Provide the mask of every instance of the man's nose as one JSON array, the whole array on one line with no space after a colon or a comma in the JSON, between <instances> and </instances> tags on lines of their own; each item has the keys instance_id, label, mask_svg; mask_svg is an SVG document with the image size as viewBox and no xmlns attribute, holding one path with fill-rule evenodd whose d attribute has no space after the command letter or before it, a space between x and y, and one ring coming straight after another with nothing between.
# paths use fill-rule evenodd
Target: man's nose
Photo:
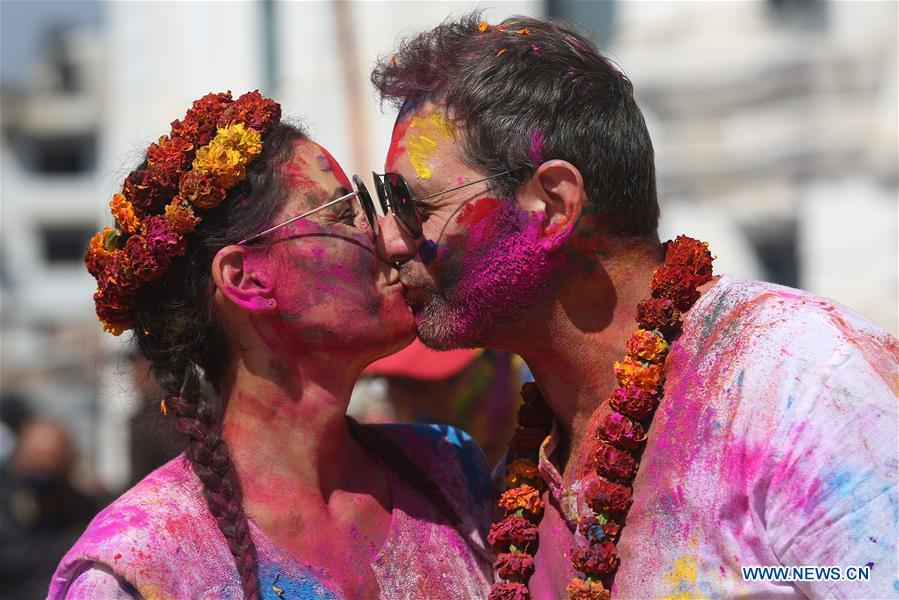
<instances>
[{"instance_id":1,"label":"man's nose","mask_svg":"<svg viewBox=\"0 0 899 600\"><path fill-rule=\"evenodd\" d=\"M393 263L404 263L411 259L417 252L418 242L406 234L398 224L395 217L391 212L384 217L379 217L379 224L380 234L377 241L377 250L383 260Z\"/></svg>"}]
</instances>

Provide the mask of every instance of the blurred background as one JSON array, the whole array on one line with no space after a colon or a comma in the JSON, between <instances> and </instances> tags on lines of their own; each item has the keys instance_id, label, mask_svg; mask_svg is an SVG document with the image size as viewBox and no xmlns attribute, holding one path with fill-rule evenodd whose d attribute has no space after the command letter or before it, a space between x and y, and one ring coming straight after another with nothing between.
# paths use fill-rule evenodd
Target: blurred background
<instances>
[{"instance_id":1,"label":"blurred background","mask_svg":"<svg viewBox=\"0 0 899 600\"><path fill-rule=\"evenodd\" d=\"M107 202L145 151L195 99L210 91L257 89L281 102L289 119L303 121L349 172L367 173L382 165L395 115L381 110L367 79L376 56L391 55L396 39L480 7L493 24L514 13L577 20L632 79L656 146L664 237L683 232L709 241L718 258L717 271L804 288L841 301L895 334L897 330L897 187L897 4L893 2L828 2L781 0L738 2L652 2L543 0L492 2L34 2L0 1L0 334L0 598L43 597L50 572L97 508L179 450L158 414L159 397L141 359L132 354L126 337L103 336L92 309L94 283L81 262L90 235L111 222ZM359 384L350 409L364 420L435 420L459 424L474 434L491 458L497 459L509 434L517 387L528 371L517 357L486 351L434 355L415 347L379 365Z\"/></svg>"}]
</instances>

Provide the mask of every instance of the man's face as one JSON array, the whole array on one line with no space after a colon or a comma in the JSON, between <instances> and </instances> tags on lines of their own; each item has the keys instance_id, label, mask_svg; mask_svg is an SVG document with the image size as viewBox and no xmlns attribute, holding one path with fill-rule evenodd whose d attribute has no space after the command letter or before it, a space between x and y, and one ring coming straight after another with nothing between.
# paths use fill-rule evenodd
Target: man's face
<instances>
[{"instance_id":1,"label":"man's face","mask_svg":"<svg viewBox=\"0 0 899 600\"><path fill-rule=\"evenodd\" d=\"M518 200L497 198L485 182L423 200L417 205L423 221L421 239L413 240L403 234L391 215L385 220L379 248L385 260L406 261L400 270L400 278L406 289L406 297L415 315L420 339L429 346L441 349L514 344L515 333L521 318L544 294L552 260L542 242L544 214L539 210L526 210ZM493 174L477 172L461 160L461 148L445 118L444 107L429 102L416 105L407 102L396 122L385 166L387 171L401 174L408 182L415 197L420 198L472 182Z\"/></svg>"}]
</instances>

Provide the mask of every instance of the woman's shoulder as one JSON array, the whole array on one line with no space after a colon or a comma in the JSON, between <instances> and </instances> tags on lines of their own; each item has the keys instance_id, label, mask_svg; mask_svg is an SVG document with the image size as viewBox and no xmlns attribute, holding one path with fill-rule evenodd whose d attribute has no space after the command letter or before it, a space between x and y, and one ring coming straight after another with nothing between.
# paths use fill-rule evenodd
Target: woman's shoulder
<instances>
[{"instance_id":1,"label":"woman's shoulder","mask_svg":"<svg viewBox=\"0 0 899 600\"><path fill-rule=\"evenodd\" d=\"M231 563L230 554L224 541L213 518L206 507L201 485L183 454L156 470L121 496L96 516L76 543L63 558L51 582L49 598L63 598L76 578L91 569L102 569L120 578L132 586L143 596L170 596L185 592L192 597L201 595L195 586L221 578L227 579L229 572L214 573Z\"/></svg>"},{"instance_id":2,"label":"woman's shoulder","mask_svg":"<svg viewBox=\"0 0 899 600\"><path fill-rule=\"evenodd\" d=\"M441 484L441 488L449 492L458 503L477 506L489 504L491 495L490 470L485 456L476 442L469 434L454 426L434 424L397 424L365 425L375 429L393 443L428 475Z\"/></svg>"}]
</instances>

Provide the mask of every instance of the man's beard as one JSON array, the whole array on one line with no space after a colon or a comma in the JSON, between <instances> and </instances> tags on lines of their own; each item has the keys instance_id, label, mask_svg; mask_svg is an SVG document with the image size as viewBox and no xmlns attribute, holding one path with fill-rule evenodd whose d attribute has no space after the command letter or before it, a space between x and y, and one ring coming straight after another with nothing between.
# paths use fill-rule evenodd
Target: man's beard
<instances>
[{"instance_id":1,"label":"man's beard","mask_svg":"<svg viewBox=\"0 0 899 600\"><path fill-rule=\"evenodd\" d=\"M449 266L444 280L448 282L444 289L426 288L430 295L423 305L416 307L416 320L419 338L429 347L440 350L470 347L494 347L514 344L531 309L546 298L549 288L550 274L559 265L560 253L547 253L542 244L542 215L529 215L514 209L516 214L513 219L504 218L503 233L477 257L465 257L461 263Z\"/></svg>"}]
</instances>

